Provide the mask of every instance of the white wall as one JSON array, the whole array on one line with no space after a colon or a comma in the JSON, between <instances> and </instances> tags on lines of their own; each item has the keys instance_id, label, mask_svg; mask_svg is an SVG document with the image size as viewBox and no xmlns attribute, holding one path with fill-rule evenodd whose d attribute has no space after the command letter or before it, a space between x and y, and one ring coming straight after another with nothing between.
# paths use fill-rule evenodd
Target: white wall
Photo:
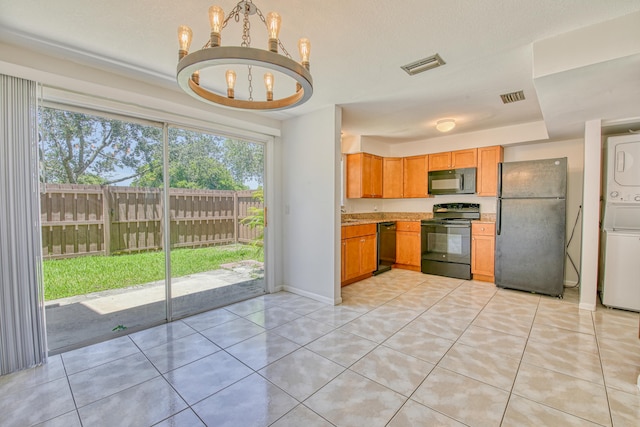
<instances>
[{"instance_id":1,"label":"white wall","mask_svg":"<svg viewBox=\"0 0 640 427\"><path fill-rule=\"evenodd\" d=\"M600 198L602 150L601 120L593 120L585 123L585 138L584 165L586 169L584 176L584 217L582 227L583 240L582 249L582 270L580 302L580 308L595 311L596 307L598 274L599 242Z\"/></svg>"},{"instance_id":2,"label":"white wall","mask_svg":"<svg viewBox=\"0 0 640 427\"><path fill-rule=\"evenodd\" d=\"M340 157L341 108L331 106L303 116L284 121L282 129L282 193L283 289L333 304L340 303L340 172L338 168Z\"/></svg>"}]
</instances>

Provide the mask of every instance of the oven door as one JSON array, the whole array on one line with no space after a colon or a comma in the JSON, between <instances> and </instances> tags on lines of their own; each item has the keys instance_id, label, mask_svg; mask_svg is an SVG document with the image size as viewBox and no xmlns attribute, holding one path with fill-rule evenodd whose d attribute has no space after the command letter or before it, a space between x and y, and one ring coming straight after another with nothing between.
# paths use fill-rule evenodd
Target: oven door
<instances>
[{"instance_id":1,"label":"oven door","mask_svg":"<svg viewBox=\"0 0 640 427\"><path fill-rule=\"evenodd\" d=\"M470 224L446 224L446 222L433 223L423 222L421 226L421 257L423 261L434 261L464 264L470 265L471 255L471 229Z\"/></svg>"}]
</instances>

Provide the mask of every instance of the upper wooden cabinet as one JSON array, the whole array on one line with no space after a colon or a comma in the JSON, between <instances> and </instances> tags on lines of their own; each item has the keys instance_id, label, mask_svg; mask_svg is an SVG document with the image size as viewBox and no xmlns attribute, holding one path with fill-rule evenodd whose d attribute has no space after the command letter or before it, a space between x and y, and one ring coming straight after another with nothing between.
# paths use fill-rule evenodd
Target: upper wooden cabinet
<instances>
[{"instance_id":1,"label":"upper wooden cabinet","mask_svg":"<svg viewBox=\"0 0 640 427\"><path fill-rule=\"evenodd\" d=\"M348 198L382 198L382 157L366 153L347 154L347 189L346 193Z\"/></svg>"},{"instance_id":2,"label":"upper wooden cabinet","mask_svg":"<svg viewBox=\"0 0 640 427\"><path fill-rule=\"evenodd\" d=\"M498 163L503 162L503 147L499 146L486 147L478 148L478 165L476 185L476 192L478 196L497 196L497 178Z\"/></svg>"},{"instance_id":3,"label":"upper wooden cabinet","mask_svg":"<svg viewBox=\"0 0 640 427\"><path fill-rule=\"evenodd\" d=\"M383 160L383 183L382 198L403 198L403 158L389 158L385 157Z\"/></svg>"},{"instance_id":4,"label":"upper wooden cabinet","mask_svg":"<svg viewBox=\"0 0 640 427\"><path fill-rule=\"evenodd\" d=\"M460 168L477 167L477 149L468 149L448 152L429 154L429 170L444 170L456 168Z\"/></svg>"},{"instance_id":5,"label":"upper wooden cabinet","mask_svg":"<svg viewBox=\"0 0 640 427\"><path fill-rule=\"evenodd\" d=\"M406 157L382 157L366 153L346 154L346 198L423 198L430 197L428 193L428 171L461 168L477 167L476 190L478 196L495 196L497 188L497 164L503 160L503 150L501 146L493 146L480 148Z\"/></svg>"},{"instance_id":6,"label":"upper wooden cabinet","mask_svg":"<svg viewBox=\"0 0 640 427\"><path fill-rule=\"evenodd\" d=\"M452 152L452 161L451 168L469 168L477 166L477 149L473 148L473 149L460 150Z\"/></svg>"},{"instance_id":7,"label":"upper wooden cabinet","mask_svg":"<svg viewBox=\"0 0 640 427\"><path fill-rule=\"evenodd\" d=\"M428 197L428 192L427 177L429 158L428 154L403 158L403 198L421 198Z\"/></svg>"}]
</instances>

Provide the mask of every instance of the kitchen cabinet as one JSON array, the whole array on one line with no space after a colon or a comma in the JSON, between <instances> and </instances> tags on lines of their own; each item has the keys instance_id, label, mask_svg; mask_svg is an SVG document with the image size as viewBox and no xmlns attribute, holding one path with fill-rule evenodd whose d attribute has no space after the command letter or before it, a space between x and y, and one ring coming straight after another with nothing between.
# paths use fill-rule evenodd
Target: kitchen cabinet
<instances>
[{"instance_id":1,"label":"kitchen cabinet","mask_svg":"<svg viewBox=\"0 0 640 427\"><path fill-rule=\"evenodd\" d=\"M491 222L484 222L474 221L472 223L471 262L471 267L473 279L481 281L494 282L495 238L495 223Z\"/></svg>"},{"instance_id":2,"label":"kitchen cabinet","mask_svg":"<svg viewBox=\"0 0 640 427\"><path fill-rule=\"evenodd\" d=\"M421 225L420 221L398 221L396 224L396 267L416 271L420 271L421 241L420 233L421 231Z\"/></svg>"},{"instance_id":3,"label":"kitchen cabinet","mask_svg":"<svg viewBox=\"0 0 640 427\"><path fill-rule=\"evenodd\" d=\"M347 175L347 198L382 198L382 157L373 155L368 153L347 154L347 163L346 167Z\"/></svg>"},{"instance_id":4,"label":"kitchen cabinet","mask_svg":"<svg viewBox=\"0 0 640 427\"><path fill-rule=\"evenodd\" d=\"M447 152L429 154L429 170L444 170L458 168L464 168L477 167L477 149L473 148L474 149L469 149Z\"/></svg>"},{"instance_id":5,"label":"kitchen cabinet","mask_svg":"<svg viewBox=\"0 0 640 427\"><path fill-rule=\"evenodd\" d=\"M487 147L478 148L478 165L476 185L476 192L478 196L488 196L495 197L497 194L497 176L498 164L503 161L503 146L491 146Z\"/></svg>"},{"instance_id":6,"label":"kitchen cabinet","mask_svg":"<svg viewBox=\"0 0 640 427\"><path fill-rule=\"evenodd\" d=\"M403 158L389 158L385 157L383 160L383 170L382 175L383 181L382 198L403 198Z\"/></svg>"},{"instance_id":7,"label":"kitchen cabinet","mask_svg":"<svg viewBox=\"0 0 640 427\"><path fill-rule=\"evenodd\" d=\"M342 264L341 269L341 285L344 286L371 276L373 271L377 270L377 262L376 253L377 247L376 224L361 224L357 225L342 226L341 255Z\"/></svg>"},{"instance_id":8,"label":"kitchen cabinet","mask_svg":"<svg viewBox=\"0 0 640 427\"><path fill-rule=\"evenodd\" d=\"M428 192L427 177L429 157L428 155L421 155L403 158L403 198L422 198L429 197Z\"/></svg>"}]
</instances>

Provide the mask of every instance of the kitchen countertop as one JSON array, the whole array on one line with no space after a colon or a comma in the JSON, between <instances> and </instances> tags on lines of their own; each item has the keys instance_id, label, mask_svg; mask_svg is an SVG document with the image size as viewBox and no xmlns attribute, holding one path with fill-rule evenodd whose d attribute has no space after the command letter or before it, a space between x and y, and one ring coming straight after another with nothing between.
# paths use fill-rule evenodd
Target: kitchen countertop
<instances>
[{"instance_id":1,"label":"kitchen countertop","mask_svg":"<svg viewBox=\"0 0 640 427\"><path fill-rule=\"evenodd\" d=\"M400 212L374 212L372 213L365 213L343 214L342 213L341 220L343 226L367 224L375 224L386 221L419 221L433 217L432 213L416 213L410 212L406 213Z\"/></svg>"},{"instance_id":2,"label":"kitchen countertop","mask_svg":"<svg viewBox=\"0 0 640 427\"><path fill-rule=\"evenodd\" d=\"M342 214L341 219L342 226L369 224L375 224L386 221L420 221L424 219L429 219L433 217L433 213L420 213L410 212L406 213L398 212L376 212L372 213ZM494 223L496 219L496 214L481 214L481 218L474 221L477 222Z\"/></svg>"}]
</instances>

